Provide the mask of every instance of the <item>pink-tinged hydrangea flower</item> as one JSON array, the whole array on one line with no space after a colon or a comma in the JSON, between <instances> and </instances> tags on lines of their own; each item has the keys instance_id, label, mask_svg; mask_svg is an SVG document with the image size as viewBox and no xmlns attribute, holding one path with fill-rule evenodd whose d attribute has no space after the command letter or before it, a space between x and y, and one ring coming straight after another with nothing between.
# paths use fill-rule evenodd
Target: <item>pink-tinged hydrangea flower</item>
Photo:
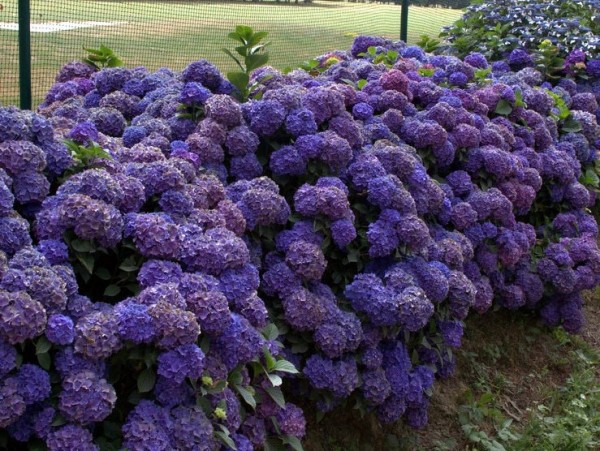
<instances>
[{"instance_id":1,"label":"pink-tinged hydrangea flower","mask_svg":"<svg viewBox=\"0 0 600 451\"><path fill-rule=\"evenodd\" d=\"M194 343L200 333L200 327L193 313L177 308L166 302L162 301L152 305L148 309L148 313L153 319L156 326L157 333L156 344L163 349L172 349L178 346L187 344Z\"/></svg>"},{"instance_id":2,"label":"pink-tinged hydrangea flower","mask_svg":"<svg viewBox=\"0 0 600 451\"><path fill-rule=\"evenodd\" d=\"M399 323L407 330L411 332L415 332L421 329L426 325L433 313L434 307L423 290L417 287L408 287L400 293L398 303L398 309Z\"/></svg>"},{"instance_id":3,"label":"pink-tinged hydrangea flower","mask_svg":"<svg viewBox=\"0 0 600 451\"><path fill-rule=\"evenodd\" d=\"M180 265L177 263L165 260L148 260L142 265L138 274L137 279L143 289L154 285L158 283L175 283L179 281L183 273Z\"/></svg>"},{"instance_id":4,"label":"pink-tinged hydrangea flower","mask_svg":"<svg viewBox=\"0 0 600 451\"><path fill-rule=\"evenodd\" d=\"M210 274L217 275L227 269L239 268L248 263L250 257L248 249L243 240L238 237L231 231L222 227L217 227L207 231L206 233L196 233L190 234L189 238L194 238L188 240L184 239L185 246L182 246L181 253L181 258L189 270L195 270L204 271Z\"/></svg>"},{"instance_id":5,"label":"pink-tinged hydrangea flower","mask_svg":"<svg viewBox=\"0 0 600 451\"><path fill-rule=\"evenodd\" d=\"M285 319L294 329L301 331L310 331L315 329L324 321L327 310L326 299L304 288L300 285L293 291L287 294L282 300Z\"/></svg>"},{"instance_id":6,"label":"pink-tinged hydrangea flower","mask_svg":"<svg viewBox=\"0 0 600 451\"><path fill-rule=\"evenodd\" d=\"M241 156L249 153L253 153L257 150L259 143L259 139L257 135L244 125L235 127L228 131L225 141L225 146L231 156Z\"/></svg>"},{"instance_id":7,"label":"pink-tinged hydrangea flower","mask_svg":"<svg viewBox=\"0 0 600 451\"><path fill-rule=\"evenodd\" d=\"M294 272L306 281L320 280L325 270L327 263L324 255L319 246L314 244L303 241L294 241L289 247L286 253L286 262Z\"/></svg>"},{"instance_id":8,"label":"pink-tinged hydrangea flower","mask_svg":"<svg viewBox=\"0 0 600 451\"><path fill-rule=\"evenodd\" d=\"M233 302L233 308L236 313L238 313L249 321L252 326L256 328L263 328L268 324L269 315L264 301L255 294L253 294L245 298L237 299Z\"/></svg>"},{"instance_id":9,"label":"pink-tinged hydrangea flower","mask_svg":"<svg viewBox=\"0 0 600 451\"><path fill-rule=\"evenodd\" d=\"M58 208L56 212L58 216L58 224L63 231L72 228L76 235L81 238L90 240L95 238L102 245L108 247L113 247L119 242L122 236L123 224L123 220L119 211L113 206L97 200L93 199L86 195L80 194L71 194L60 201ZM52 238L51 235L46 238Z\"/></svg>"},{"instance_id":10,"label":"pink-tinged hydrangea flower","mask_svg":"<svg viewBox=\"0 0 600 451\"><path fill-rule=\"evenodd\" d=\"M198 291L187 296L187 310L191 311L195 315L203 333L213 336L219 336L231 323L230 311L227 299L222 292L214 290L215 291Z\"/></svg>"},{"instance_id":11,"label":"pink-tinged hydrangea flower","mask_svg":"<svg viewBox=\"0 0 600 451\"><path fill-rule=\"evenodd\" d=\"M139 293L135 300L138 303L149 306L161 302L165 302L173 306L181 309L185 309L185 300L179 290L176 282L170 283L158 283L144 289Z\"/></svg>"},{"instance_id":12,"label":"pink-tinged hydrangea flower","mask_svg":"<svg viewBox=\"0 0 600 451\"><path fill-rule=\"evenodd\" d=\"M47 316L44 307L37 301L33 299L24 291L8 292L0 289L0 337L8 343L13 344L21 343L28 339L32 339L40 335L43 331L46 325Z\"/></svg>"},{"instance_id":13,"label":"pink-tinged hydrangea flower","mask_svg":"<svg viewBox=\"0 0 600 451\"><path fill-rule=\"evenodd\" d=\"M122 344L118 334L118 321L111 310L106 312L97 312L86 315L77 322L76 327L74 346L75 351L92 360L98 360L107 358L120 349Z\"/></svg>"},{"instance_id":14,"label":"pink-tinged hydrangea flower","mask_svg":"<svg viewBox=\"0 0 600 451\"><path fill-rule=\"evenodd\" d=\"M28 141L18 141L6 140L0 144L0 167L6 169L10 174L15 175L28 170L39 172L43 170L46 166L46 153L39 147L33 143Z\"/></svg>"},{"instance_id":15,"label":"pink-tinged hydrangea flower","mask_svg":"<svg viewBox=\"0 0 600 451\"><path fill-rule=\"evenodd\" d=\"M269 190L257 188L251 188L244 193L237 205L243 214L249 229L253 229L259 225L282 224L286 222L290 213L289 207L284 197L275 192Z\"/></svg>"},{"instance_id":16,"label":"pink-tinged hydrangea flower","mask_svg":"<svg viewBox=\"0 0 600 451\"><path fill-rule=\"evenodd\" d=\"M175 258L179 255L181 243L179 232L179 227L173 223L167 215L161 214L148 213L135 215L132 219L129 227L132 227L132 234L134 243L142 255L153 258Z\"/></svg>"}]
</instances>

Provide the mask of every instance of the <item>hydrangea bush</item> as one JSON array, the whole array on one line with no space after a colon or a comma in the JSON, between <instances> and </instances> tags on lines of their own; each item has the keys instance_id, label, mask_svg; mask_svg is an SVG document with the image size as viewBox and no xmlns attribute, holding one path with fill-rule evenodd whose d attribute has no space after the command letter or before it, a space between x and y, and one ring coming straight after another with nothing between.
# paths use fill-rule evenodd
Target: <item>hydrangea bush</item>
<instances>
[{"instance_id":1,"label":"hydrangea bush","mask_svg":"<svg viewBox=\"0 0 600 451\"><path fill-rule=\"evenodd\" d=\"M563 57L572 51L578 49L596 58L600 53L600 3L596 0L576 0L572 1L552 0L531 1L527 0L483 0L468 7L464 16L452 25L443 29L441 36L463 57L474 51L478 51L495 60L503 58L515 49L524 49L535 50L546 39L558 48Z\"/></svg>"},{"instance_id":2,"label":"hydrangea bush","mask_svg":"<svg viewBox=\"0 0 600 451\"><path fill-rule=\"evenodd\" d=\"M455 363L452 350L460 346L465 319L471 311L482 314L494 306L538 312L545 323L576 333L583 325L581 292L600 283L600 252L597 246L598 225L590 213L598 181L593 169L600 146L598 74L588 63L586 83L566 79L553 86L523 58L491 63L480 52L458 57L426 54L421 48L361 35L350 49L317 57L307 71L298 69L285 74L265 65L251 73L248 103L237 102L235 88L206 59L192 63L181 72L114 67L97 70L77 61L63 67L37 114L0 108L0 396L5 407L0 420L10 444L42 439L49 449L249 449L287 445L298 449L306 428L303 413L290 399L311 398L323 413L351 400L386 423L403 418L413 427L425 426L433 379L451 376Z\"/></svg>"}]
</instances>

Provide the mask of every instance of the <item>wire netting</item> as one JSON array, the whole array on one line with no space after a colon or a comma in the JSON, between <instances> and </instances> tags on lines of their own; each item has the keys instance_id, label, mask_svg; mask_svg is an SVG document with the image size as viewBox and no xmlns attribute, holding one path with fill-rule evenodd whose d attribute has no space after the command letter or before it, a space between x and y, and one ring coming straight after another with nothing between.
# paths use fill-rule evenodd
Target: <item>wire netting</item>
<instances>
[{"instance_id":1,"label":"wire netting","mask_svg":"<svg viewBox=\"0 0 600 451\"><path fill-rule=\"evenodd\" d=\"M256 31L268 31L271 43L269 64L280 69L299 66L303 61L335 49L347 49L356 35L363 34L380 35L398 40L400 33L401 0L384 3L367 3L325 0L305 0L218 1L198 0L194 1L48 0L31 0L32 93L34 106L42 101L60 67L71 60L83 58L86 54L84 47L98 48L102 44L112 49L128 67L143 65L152 70L162 67L180 70L190 62L205 57L224 71L233 69L231 62L221 49L225 47L232 49L235 43L227 38L227 34L240 24L248 25ZM18 0L0 0L3 6L0 16L0 84L0 104L18 104L18 41L17 36ZM429 0L416 0L409 10L408 42L416 42L422 34L436 36L442 26L450 24L462 14L460 10L440 7ZM435 0L456 5L460 0Z\"/></svg>"},{"instance_id":2,"label":"wire netting","mask_svg":"<svg viewBox=\"0 0 600 451\"><path fill-rule=\"evenodd\" d=\"M12 1L7 4L0 1L0 24L4 23L7 24L0 28L0 104L17 104L19 100L19 59L17 13L17 1Z\"/></svg>"}]
</instances>

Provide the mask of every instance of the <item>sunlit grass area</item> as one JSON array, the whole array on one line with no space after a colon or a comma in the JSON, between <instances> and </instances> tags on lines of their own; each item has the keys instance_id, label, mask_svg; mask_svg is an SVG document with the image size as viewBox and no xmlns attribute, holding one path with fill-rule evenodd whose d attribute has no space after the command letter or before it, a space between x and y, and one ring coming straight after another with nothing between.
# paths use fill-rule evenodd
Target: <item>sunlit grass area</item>
<instances>
[{"instance_id":1,"label":"sunlit grass area","mask_svg":"<svg viewBox=\"0 0 600 451\"><path fill-rule=\"evenodd\" d=\"M179 71L191 61L206 57L224 71L231 68L230 63L221 51L221 47L233 45L226 37L236 24L244 24L270 33L270 64L278 68L295 67L305 60L334 49L348 49L355 35L368 34L398 38L400 27L400 7L396 5L315 1L311 4L278 3L270 1L261 3L247 2L216 3L204 1L199 2L31 0L32 23L95 21L102 22L128 22L121 25L95 27L48 33L32 33L33 96L38 103L52 83L57 70L68 61L81 58L84 54L82 47L98 47L101 43L113 49L128 66L144 65L152 69L168 67ZM3 60L0 66L0 103L16 103L18 99L18 43L16 31L0 30L0 50ZM461 11L449 9L410 7L408 42L414 42L423 34L436 35L442 26L450 24L460 16ZM17 0L6 0L0 16L0 22L18 22Z\"/></svg>"}]
</instances>

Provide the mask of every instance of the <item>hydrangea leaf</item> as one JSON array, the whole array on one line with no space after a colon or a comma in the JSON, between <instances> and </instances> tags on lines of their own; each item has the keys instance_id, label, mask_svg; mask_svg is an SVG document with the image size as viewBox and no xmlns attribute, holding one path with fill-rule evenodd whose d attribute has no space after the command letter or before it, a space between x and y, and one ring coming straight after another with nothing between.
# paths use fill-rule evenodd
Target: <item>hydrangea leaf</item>
<instances>
[{"instance_id":1,"label":"hydrangea leaf","mask_svg":"<svg viewBox=\"0 0 600 451\"><path fill-rule=\"evenodd\" d=\"M156 380L156 376L153 370L149 368L145 368L139 375L137 379L137 385L139 393L146 393L150 392L153 388Z\"/></svg>"}]
</instances>

